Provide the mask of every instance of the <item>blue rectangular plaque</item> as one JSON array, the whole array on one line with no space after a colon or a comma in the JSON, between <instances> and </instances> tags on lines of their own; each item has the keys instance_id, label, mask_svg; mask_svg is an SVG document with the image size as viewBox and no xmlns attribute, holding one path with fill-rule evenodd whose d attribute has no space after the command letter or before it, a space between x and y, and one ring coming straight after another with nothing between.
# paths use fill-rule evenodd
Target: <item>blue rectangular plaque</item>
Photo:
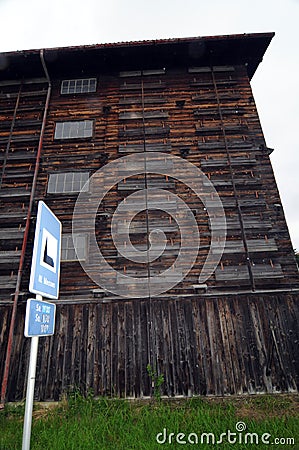
<instances>
[{"instance_id":1,"label":"blue rectangular plaque","mask_svg":"<svg viewBox=\"0 0 299 450\"><path fill-rule=\"evenodd\" d=\"M54 335L56 305L51 303L39 300L33 299L28 299L27 303L25 321L25 328L24 333L25 337L42 336Z\"/></svg>"}]
</instances>

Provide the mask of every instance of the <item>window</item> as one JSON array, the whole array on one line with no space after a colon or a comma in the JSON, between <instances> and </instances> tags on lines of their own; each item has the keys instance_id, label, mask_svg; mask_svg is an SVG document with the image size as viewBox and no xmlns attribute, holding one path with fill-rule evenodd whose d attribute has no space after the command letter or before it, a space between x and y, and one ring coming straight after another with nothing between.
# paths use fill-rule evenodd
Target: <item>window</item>
<instances>
[{"instance_id":1,"label":"window","mask_svg":"<svg viewBox=\"0 0 299 450\"><path fill-rule=\"evenodd\" d=\"M88 184L89 176L89 172L68 172L64 173L57 173L49 175L49 179L47 193L70 193L87 192L89 189L89 182Z\"/></svg>"},{"instance_id":2,"label":"window","mask_svg":"<svg viewBox=\"0 0 299 450\"><path fill-rule=\"evenodd\" d=\"M86 79L81 79L63 80L61 84L61 94L85 93L89 93L96 92L97 81L96 78L90 78Z\"/></svg>"},{"instance_id":3,"label":"window","mask_svg":"<svg viewBox=\"0 0 299 450\"><path fill-rule=\"evenodd\" d=\"M63 234L61 242L61 261L67 261L86 260L87 254L87 234L74 234L75 246L74 245L73 238L72 234ZM75 247L76 247L77 253L76 255Z\"/></svg>"},{"instance_id":4,"label":"window","mask_svg":"<svg viewBox=\"0 0 299 450\"><path fill-rule=\"evenodd\" d=\"M85 120L81 121L61 122L56 124L55 133L54 139L68 139L85 138L92 137L93 133L93 120Z\"/></svg>"}]
</instances>

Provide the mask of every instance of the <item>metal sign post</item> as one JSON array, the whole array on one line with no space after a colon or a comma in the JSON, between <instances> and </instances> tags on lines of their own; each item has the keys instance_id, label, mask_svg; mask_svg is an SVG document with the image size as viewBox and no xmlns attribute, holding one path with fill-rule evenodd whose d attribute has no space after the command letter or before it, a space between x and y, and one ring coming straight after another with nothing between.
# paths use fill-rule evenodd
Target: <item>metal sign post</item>
<instances>
[{"instance_id":1,"label":"metal sign post","mask_svg":"<svg viewBox=\"0 0 299 450\"><path fill-rule=\"evenodd\" d=\"M27 383L26 400L24 421L23 432L22 450L29 450L30 448L31 429L34 392L35 382L36 367L38 350L39 336L32 336L31 339L30 355L28 375ZM42 296L37 294L36 297L37 300L42 300Z\"/></svg>"},{"instance_id":2,"label":"metal sign post","mask_svg":"<svg viewBox=\"0 0 299 450\"><path fill-rule=\"evenodd\" d=\"M30 356L28 372L26 399L23 433L22 450L30 450L30 444L34 393L39 337L54 335L56 305L48 302L43 301L42 295L54 299L58 299L60 266L61 224L60 222L48 207L44 203L40 201L38 206L38 210L33 252L30 280L29 291L36 294L36 299L27 299L24 336L31 338Z\"/></svg>"},{"instance_id":3,"label":"metal sign post","mask_svg":"<svg viewBox=\"0 0 299 450\"><path fill-rule=\"evenodd\" d=\"M30 450L30 443L32 419L33 402L34 396L35 379L37 358L39 338L41 336L48 336L54 334L56 305L48 302L42 301L42 295L37 294L35 299L28 299L27 304L25 322L25 329L24 333L26 337L31 337L30 359L29 363L27 385L26 400L24 421L22 450Z\"/></svg>"},{"instance_id":4,"label":"metal sign post","mask_svg":"<svg viewBox=\"0 0 299 450\"><path fill-rule=\"evenodd\" d=\"M39 339L39 335L31 338L30 358L29 365L27 385L26 400L24 421L23 432L22 450L29 450L30 448L31 429L34 392L35 382L36 367L38 347Z\"/></svg>"}]
</instances>

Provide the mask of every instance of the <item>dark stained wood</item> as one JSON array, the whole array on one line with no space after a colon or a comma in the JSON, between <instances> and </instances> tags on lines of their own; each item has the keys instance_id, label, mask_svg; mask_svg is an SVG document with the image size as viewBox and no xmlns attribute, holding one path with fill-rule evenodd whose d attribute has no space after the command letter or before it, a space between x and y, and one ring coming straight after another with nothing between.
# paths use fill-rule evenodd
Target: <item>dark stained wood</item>
<instances>
[{"instance_id":1,"label":"dark stained wood","mask_svg":"<svg viewBox=\"0 0 299 450\"><path fill-rule=\"evenodd\" d=\"M297 295L291 294L242 294L220 297L196 297L192 299L156 300L152 303L154 324L150 341L154 346L159 372L165 376L163 391L166 395L190 395L199 394L222 395L234 393L270 392L274 390L294 390L298 384L296 364L292 356L299 335L295 320L298 315ZM105 394L132 397L150 394L150 385L146 370L149 360L146 317L149 317L149 304L145 301L135 300L108 304L101 303L88 305L58 305L57 332L54 337L41 340L36 384L36 398L46 400L63 393L75 387L83 390L94 389L97 395ZM24 393L25 360L28 356L28 341L22 335L24 320L24 308L20 308L17 328L20 332L17 339L18 349L15 353L11 376L10 399L20 399ZM273 339L275 343L270 373L265 373ZM6 321L5 307L1 307L1 327ZM75 325L65 328L66 319ZM14 394L14 386L18 386L18 395ZM1 335L6 335L4 327Z\"/></svg>"},{"instance_id":2,"label":"dark stained wood","mask_svg":"<svg viewBox=\"0 0 299 450\"><path fill-rule=\"evenodd\" d=\"M130 397L150 395L150 381L147 374L146 367L150 360L150 350L154 351L159 371L164 377L163 394L168 395L217 395L295 390L299 382L295 356L299 337L297 324L298 316L298 295L282 293L270 294L244 294L216 297L199 297L155 300L151 305L154 321L151 335L147 335L149 312L149 304L146 300L120 301L108 304L94 303L87 306L79 302L72 304L57 304L58 311L55 336L40 340L35 398L40 400L59 399L62 394L78 387L85 393L91 388L96 395L114 395ZM25 394L25 374L29 348L29 340L23 337L24 315L24 303L18 314L14 359L10 375L9 396L10 400L21 400ZM1 306L0 322L1 328L1 355L5 346L5 341L8 307ZM272 361L267 361L274 343ZM270 362L270 372L266 369Z\"/></svg>"},{"instance_id":3,"label":"dark stained wood","mask_svg":"<svg viewBox=\"0 0 299 450\"><path fill-rule=\"evenodd\" d=\"M164 254L152 263L140 264L122 256L112 241L111 222L115 209L131 193L146 187L163 189L180 197L191 208L200 232L199 252L194 266L180 283L158 297L138 298L117 297L88 278L78 261L62 262L55 336L40 341L35 398L43 400L57 400L65 393L78 388L85 394L91 389L95 395L126 397L151 396L154 390L147 372L147 364L166 378L161 390L166 396L217 395L298 390L298 272L267 148L252 95L246 66L236 63L200 67L182 65L157 65L153 53L153 67L138 67L138 60L130 67L119 67L94 73L92 64L81 69L98 78L97 92L77 95L60 95L60 89L66 67L53 72L51 100L47 118L28 244L26 250L8 391L9 400L24 399L29 341L23 337L25 301L29 296L28 287L37 203L43 199L62 221L64 234L72 232L72 214L78 193L47 193L49 174L86 171L91 175L111 161L143 152L155 152L156 158L147 166L152 172L117 181L98 209L95 230L98 244L106 259L117 272L140 277L140 285L148 282L147 276L163 275L156 284L165 282L163 271L175 262L180 248L180 230L174 216L178 210L178 201L151 194L133 205L141 211L130 225L130 237L136 249L145 250L148 246L148 233L158 228L166 234L167 242ZM21 85L15 80L0 84L0 156L1 170L0 209L0 373L2 377L13 296L34 170L47 87L46 81ZM163 159L158 152L175 155L193 164L207 176L200 185L203 190L212 182L222 201L227 220L227 243L219 265L203 286L198 286L198 278L211 245L211 218L215 219L215 231L220 232L221 222L217 221L213 207L207 212L200 198L179 180L166 175L156 175ZM92 139L54 140L56 122L92 120L95 127ZM132 292L132 280L123 281L111 271L110 276L120 283L125 293ZM90 246L88 252L94 274L99 270L94 258L95 249ZM120 221L117 231L120 238L125 235L126 228ZM248 260L257 291L252 291ZM84 223L88 209L87 204L81 218ZM213 257L218 256L218 249L213 248ZM133 211L127 202L127 212ZM72 72L79 67L77 60Z\"/></svg>"}]
</instances>

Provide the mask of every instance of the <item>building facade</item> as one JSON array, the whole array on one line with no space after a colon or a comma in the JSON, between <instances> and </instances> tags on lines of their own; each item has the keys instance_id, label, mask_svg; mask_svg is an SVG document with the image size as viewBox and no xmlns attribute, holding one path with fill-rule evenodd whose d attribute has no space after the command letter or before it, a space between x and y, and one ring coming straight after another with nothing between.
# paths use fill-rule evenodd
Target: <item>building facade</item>
<instances>
[{"instance_id":1,"label":"building facade","mask_svg":"<svg viewBox=\"0 0 299 450\"><path fill-rule=\"evenodd\" d=\"M37 202L42 199L61 220L63 229L60 294L57 304L56 333L50 338L40 339L35 397L42 400L57 399L73 387L100 395L139 397L152 395L152 388L147 366L164 376L163 395L215 395L298 390L298 362L296 358L298 342L298 271L269 155L272 151L266 143L249 83L274 34L255 34L126 43L15 52L0 55L0 136L1 158L0 207L1 244L0 277L0 378L2 382L2 399L17 400L24 398L29 344L23 334L26 299L32 296L28 291ZM182 204L189 206L187 225L180 226ZM178 265L184 235L187 242L182 264ZM212 269L206 277L200 278L208 258ZM216 208L219 199L225 220ZM91 208L95 211L91 220L87 217ZM106 172L111 175L109 183L103 177ZM192 223L198 230L198 235L190 228ZM97 256L99 247L102 259Z\"/></svg>"}]
</instances>

